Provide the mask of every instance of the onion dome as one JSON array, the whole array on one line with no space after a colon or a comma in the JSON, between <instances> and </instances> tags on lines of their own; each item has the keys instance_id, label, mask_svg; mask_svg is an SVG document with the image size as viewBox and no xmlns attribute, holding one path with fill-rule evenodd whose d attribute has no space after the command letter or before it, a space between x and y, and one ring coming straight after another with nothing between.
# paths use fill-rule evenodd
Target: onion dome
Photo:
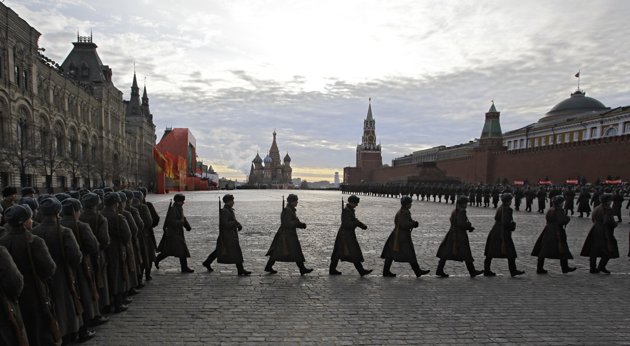
<instances>
[{"instance_id":1,"label":"onion dome","mask_svg":"<svg viewBox=\"0 0 630 346\"><path fill-rule=\"evenodd\" d=\"M291 159L288 153L288 151L284 158L284 162L291 162Z\"/></svg>"},{"instance_id":2,"label":"onion dome","mask_svg":"<svg viewBox=\"0 0 630 346\"><path fill-rule=\"evenodd\" d=\"M264 160L264 163L267 164L271 164L273 160L270 155L267 155Z\"/></svg>"},{"instance_id":3,"label":"onion dome","mask_svg":"<svg viewBox=\"0 0 630 346\"><path fill-rule=\"evenodd\" d=\"M252 162L256 164L264 162L263 161L261 157L260 157L258 153L257 153L253 161Z\"/></svg>"}]
</instances>

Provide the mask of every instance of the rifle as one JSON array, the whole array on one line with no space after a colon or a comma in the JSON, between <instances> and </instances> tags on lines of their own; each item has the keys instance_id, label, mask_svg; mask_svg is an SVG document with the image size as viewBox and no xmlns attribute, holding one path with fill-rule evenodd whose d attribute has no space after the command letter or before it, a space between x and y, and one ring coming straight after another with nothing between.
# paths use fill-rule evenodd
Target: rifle
<instances>
[{"instance_id":1,"label":"rifle","mask_svg":"<svg viewBox=\"0 0 630 346\"><path fill-rule=\"evenodd\" d=\"M165 218L163 226L164 236L167 232L167 225L169 221L169 217L171 213L172 205L172 201L173 203L172 199L170 202L169 200L169 204Z\"/></svg>"},{"instance_id":2,"label":"rifle","mask_svg":"<svg viewBox=\"0 0 630 346\"><path fill-rule=\"evenodd\" d=\"M283 194L282 199L282 210L286 209L285 208L285 199Z\"/></svg>"},{"instance_id":3,"label":"rifle","mask_svg":"<svg viewBox=\"0 0 630 346\"><path fill-rule=\"evenodd\" d=\"M222 207L221 198L220 196L218 197L219 201L219 232L217 240L219 245L219 247L221 250L221 254L225 255L227 252L227 248L224 246L222 237L221 236L221 213Z\"/></svg>"},{"instance_id":4,"label":"rifle","mask_svg":"<svg viewBox=\"0 0 630 346\"><path fill-rule=\"evenodd\" d=\"M11 326L15 333L16 339L19 346L29 346L28 338L25 332L24 325L22 320L17 318L19 309L18 304L17 300L12 299L6 294L0 285L0 301L2 304L2 308L4 308L8 317L9 322ZM16 306L18 309L15 309Z\"/></svg>"}]
</instances>

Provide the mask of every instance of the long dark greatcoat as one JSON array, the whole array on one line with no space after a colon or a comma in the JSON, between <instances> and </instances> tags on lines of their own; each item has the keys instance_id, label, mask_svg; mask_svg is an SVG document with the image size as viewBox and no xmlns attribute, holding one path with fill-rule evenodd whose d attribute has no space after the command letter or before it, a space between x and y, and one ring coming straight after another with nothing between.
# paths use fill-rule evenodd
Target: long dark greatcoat
<instances>
[{"instance_id":1,"label":"long dark greatcoat","mask_svg":"<svg viewBox=\"0 0 630 346\"><path fill-rule=\"evenodd\" d=\"M619 258L619 253L617 241L614 235L614 230L618 223L614 219L613 210L604 208L603 205L600 205L593 210L592 217L593 225L586 239L580 254L582 256L591 257Z\"/></svg>"},{"instance_id":2,"label":"long dark greatcoat","mask_svg":"<svg viewBox=\"0 0 630 346\"><path fill-rule=\"evenodd\" d=\"M41 296L38 287L43 289L42 294L46 289L43 281L50 279L56 270L56 265L49 252L44 240L23 228L15 228L10 225L5 225L8 233L5 237L0 238L0 245L5 247L11 255L24 280L24 288L19 298L20 311L25 325L30 345L53 345L54 343L51 331L49 327L47 315L45 314L46 308L43 303L43 299L50 299L48 295ZM7 279L2 275L2 282ZM31 252L32 260L29 256Z\"/></svg>"},{"instance_id":3,"label":"long dark greatcoat","mask_svg":"<svg viewBox=\"0 0 630 346\"><path fill-rule=\"evenodd\" d=\"M217 241L216 252L217 250L217 260L219 263L230 264L238 264L243 262L243 257L239 242L238 231L240 224L235 217L234 210L226 205L220 210L219 235Z\"/></svg>"},{"instance_id":4,"label":"long dark greatcoat","mask_svg":"<svg viewBox=\"0 0 630 346\"><path fill-rule=\"evenodd\" d=\"M355 230L358 226L364 228L365 226L362 222L357 219L355 215L355 210L348 205L342 210L341 221L341 225L337 234L331 258L354 263L359 262L363 262L364 260L361 249L356 236Z\"/></svg>"},{"instance_id":5,"label":"long dark greatcoat","mask_svg":"<svg viewBox=\"0 0 630 346\"><path fill-rule=\"evenodd\" d=\"M18 303L18 299L23 289L24 285L23 275L20 272L7 249L0 245L0 276L3 280L0 280L0 344L5 345L19 345L18 340L22 340L23 342L27 342L27 337Z\"/></svg>"},{"instance_id":6,"label":"long dark greatcoat","mask_svg":"<svg viewBox=\"0 0 630 346\"><path fill-rule=\"evenodd\" d=\"M538 202L538 206L539 210L544 210L546 207L547 192L545 190L541 189L537 192L536 196Z\"/></svg>"},{"instance_id":7,"label":"long dark greatcoat","mask_svg":"<svg viewBox=\"0 0 630 346\"><path fill-rule=\"evenodd\" d=\"M76 333L82 324L81 308L79 302L75 304L75 301L78 297L78 290L75 282L70 282L67 275L73 275L73 272L78 268L82 258L81 250L73 233L72 230L60 225L56 219L48 217L43 220L42 223L33 229L33 234L43 238L47 246L51 256L57 265L57 268L51 280L49 287L54 301L60 329L62 335L67 335L71 333Z\"/></svg>"},{"instance_id":8,"label":"long dark greatcoat","mask_svg":"<svg viewBox=\"0 0 630 346\"><path fill-rule=\"evenodd\" d=\"M167 215L165 221L166 225L163 236L158 247L158 252L166 256L183 257L191 257L186 243L184 233L184 228L189 231L191 228L188 222L184 216L182 205L175 203L170 210L170 215Z\"/></svg>"},{"instance_id":9,"label":"long dark greatcoat","mask_svg":"<svg viewBox=\"0 0 630 346\"><path fill-rule=\"evenodd\" d=\"M577 211L582 213L587 212L585 213L590 213L591 211L590 203L591 195L589 192L583 191L585 192L581 192L579 196L577 201L578 205L578 209Z\"/></svg>"},{"instance_id":10,"label":"long dark greatcoat","mask_svg":"<svg viewBox=\"0 0 630 346\"><path fill-rule=\"evenodd\" d=\"M127 261L127 269L129 273L129 278L127 284L127 290L134 288L139 284L138 280L137 273L139 254L137 246L137 242L138 226L136 222L132 213L123 208L119 208L118 211L126 220L130 231L131 236L126 245Z\"/></svg>"},{"instance_id":11,"label":"long dark greatcoat","mask_svg":"<svg viewBox=\"0 0 630 346\"><path fill-rule=\"evenodd\" d=\"M388 238L381 254L381 258L386 259L391 259L397 262L416 263L417 259L411 236L411 231L418 226L418 222L412 219L411 216L410 210L402 207L395 216L395 228L390 234Z\"/></svg>"},{"instance_id":12,"label":"long dark greatcoat","mask_svg":"<svg viewBox=\"0 0 630 346\"><path fill-rule=\"evenodd\" d=\"M81 249L83 258L80 264L75 271L76 275L77 285L80 296L83 309L83 317L86 322L101 314L100 313L98 303L98 291L97 293L94 271L94 267L92 263L92 258L98 254L99 249L99 245L97 240L88 224L75 221L74 216L64 216L59 224L72 230L75 237Z\"/></svg>"},{"instance_id":13,"label":"long dark greatcoat","mask_svg":"<svg viewBox=\"0 0 630 346\"><path fill-rule=\"evenodd\" d=\"M102 214L107 220L108 230L110 238L110 244L107 250L107 256L108 260L107 267L107 273L110 291L110 298L115 295L124 293L128 290L127 285L129 273L127 263L127 244L131 236L131 232L124 216L120 215L117 210L111 206L107 206L103 209Z\"/></svg>"},{"instance_id":14,"label":"long dark greatcoat","mask_svg":"<svg viewBox=\"0 0 630 346\"><path fill-rule=\"evenodd\" d=\"M535 245L531 255L544 258L557 259L574 259L568 247L565 226L569 223L570 219L562 209L551 207L545 215L547 223L544 229L540 235Z\"/></svg>"},{"instance_id":15,"label":"long dark greatcoat","mask_svg":"<svg viewBox=\"0 0 630 346\"><path fill-rule=\"evenodd\" d=\"M92 256L92 264L94 268L95 274L94 278L96 282L99 293L99 308L105 307L111 305L109 290L109 284L107 274L107 265L108 261L107 254L107 249L110 244L109 228L107 219L102 215L100 211L90 208L83 211L80 218L81 221L87 223L99 242L99 251L96 256Z\"/></svg>"},{"instance_id":16,"label":"long dark greatcoat","mask_svg":"<svg viewBox=\"0 0 630 346\"><path fill-rule=\"evenodd\" d=\"M473 228L466 215L466 210L456 208L452 213L450 217L450 228L448 232L440 245L436 256L441 259L447 260L464 261L474 261L471 251L467 231L472 230Z\"/></svg>"},{"instance_id":17,"label":"long dark greatcoat","mask_svg":"<svg viewBox=\"0 0 630 346\"><path fill-rule=\"evenodd\" d=\"M296 214L296 210L293 206L289 205L281 212L281 224L266 255L272 260L284 262L304 262L305 260L297 234L297 228L304 228L307 226L299 220Z\"/></svg>"},{"instance_id":18,"label":"long dark greatcoat","mask_svg":"<svg viewBox=\"0 0 630 346\"><path fill-rule=\"evenodd\" d=\"M143 232L142 230L143 238L138 239L141 244L142 255L143 257L144 267L147 268L151 266L155 257L155 245L152 240L151 237L153 233L153 220L149 209L146 204L140 202L136 202L133 206L137 209L141 218L143 222Z\"/></svg>"},{"instance_id":19,"label":"long dark greatcoat","mask_svg":"<svg viewBox=\"0 0 630 346\"><path fill-rule=\"evenodd\" d=\"M511 207L502 204L497 210L495 217L495 222L491 230L488 235L484 253L485 257L496 258L516 258L517 256L515 246L512 237L512 233L515 229L515 223L513 219L513 211Z\"/></svg>"}]
</instances>

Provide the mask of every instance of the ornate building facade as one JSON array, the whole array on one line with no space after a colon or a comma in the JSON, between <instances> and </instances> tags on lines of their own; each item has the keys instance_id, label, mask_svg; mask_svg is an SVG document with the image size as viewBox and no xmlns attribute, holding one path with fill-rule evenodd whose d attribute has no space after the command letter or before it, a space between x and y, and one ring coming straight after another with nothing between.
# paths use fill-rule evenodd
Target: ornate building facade
<instances>
[{"instance_id":1,"label":"ornate building facade","mask_svg":"<svg viewBox=\"0 0 630 346\"><path fill-rule=\"evenodd\" d=\"M258 153L256 155L252 162L249 175L248 184L254 186L287 186L292 184L292 174L291 159L288 153L287 153L282 161L281 161L276 139L276 133L274 130L273 135L273 140L268 154L263 160Z\"/></svg>"},{"instance_id":2,"label":"ornate building facade","mask_svg":"<svg viewBox=\"0 0 630 346\"><path fill-rule=\"evenodd\" d=\"M356 150L356 167L344 167L344 182L352 181L357 182L370 182L373 178L372 173L377 169L382 167L381 145L376 143L376 129L375 124L376 122L373 116L371 106L371 98L370 100L367 115L363 123L363 132L361 144L358 144Z\"/></svg>"},{"instance_id":3,"label":"ornate building facade","mask_svg":"<svg viewBox=\"0 0 630 346\"><path fill-rule=\"evenodd\" d=\"M123 101L123 94L112 82L112 69L102 63L91 36L78 36L73 48L61 66L40 53L45 49L38 47L40 33L5 5L0 4L0 113L0 185L27 186L62 189L117 184L123 184L152 186L155 174L151 151L156 139L155 130L146 95L140 104L135 76L133 81L131 101Z\"/></svg>"}]
</instances>

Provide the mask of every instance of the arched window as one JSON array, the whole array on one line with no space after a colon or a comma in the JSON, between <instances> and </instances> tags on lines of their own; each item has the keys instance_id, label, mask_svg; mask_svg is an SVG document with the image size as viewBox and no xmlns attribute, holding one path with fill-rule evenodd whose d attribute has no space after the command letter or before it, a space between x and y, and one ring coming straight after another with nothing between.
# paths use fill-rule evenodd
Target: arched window
<instances>
[{"instance_id":1,"label":"arched window","mask_svg":"<svg viewBox=\"0 0 630 346\"><path fill-rule=\"evenodd\" d=\"M617 128L615 127L609 127L605 132L604 137L609 137L618 135L617 134Z\"/></svg>"},{"instance_id":2,"label":"arched window","mask_svg":"<svg viewBox=\"0 0 630 346\"><path fill-rule=\"evenodd\" d=\"M62 126L59 122L55 124L54 137L54 148L56 151L56 155L59 157L64 157L65 155L65 134Z\"/></svg>"},{"instance_id":3,"label":"arched window","mask_svg":"<svg viewBox=\"0 0 630 346\"><path fill-rule=\"evenodd\" d=\"M87 64L87 63L84 62L81 67L81 77L85 77L83 78L89 77L89 68Z\"/></svg>"},{"instance_id":4,"label":"arched window","mask_svg":"<svg viewBox=\"0 0 630 346\"><path fill-rule=\"evenodd\" d=\"M23 107L19 109L19 113L16 124L17 143L19 143L22 148L28 147L29 135L29 118L28 111Z\"/></svg>"},{"instance_id":5,"label":"arched window","mask_svg":"<svg viewBox=\"0 0 630 346\"><path fill-rule=\"evenodd\" d=\"M0 145L5 145L9 143L9 119L10 121L7 104L4 99L0 98Z\"/></svg>"}]
</instances>

